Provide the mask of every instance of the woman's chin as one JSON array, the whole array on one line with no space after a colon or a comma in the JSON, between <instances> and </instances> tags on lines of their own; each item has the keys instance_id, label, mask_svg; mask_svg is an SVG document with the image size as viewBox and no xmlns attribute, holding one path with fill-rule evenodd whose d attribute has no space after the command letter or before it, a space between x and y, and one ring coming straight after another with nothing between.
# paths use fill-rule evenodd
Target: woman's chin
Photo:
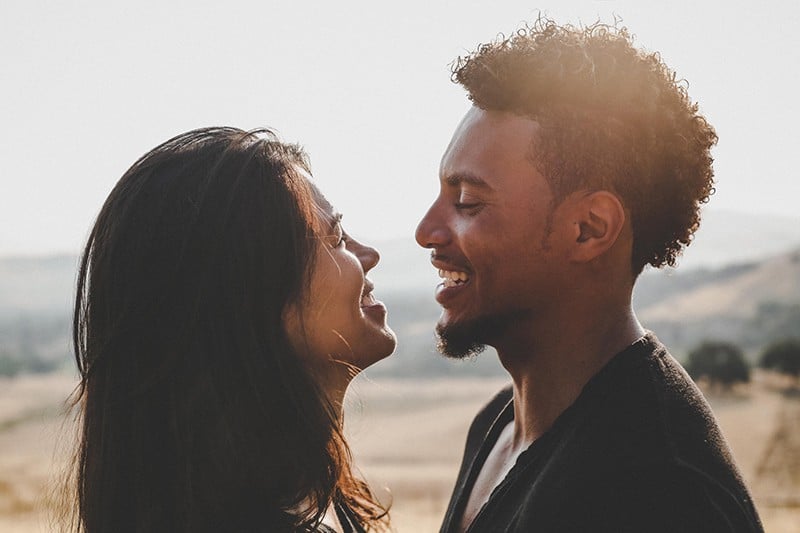
<instances>
[{"instance_id":1,"label":"woman's chin","mask_svg":"<svg viewBox=\"0 0 800 533\"><path fill-rule=\"evenodd\" d=\"M387 325L383 325L380 330L375 332L375 337L370 344L369 349L365 351L363 357L355 364L361 371L384 359L392 355L395 351L397 344L396 336L392 329Z\"/></svg>"}]
</instances>

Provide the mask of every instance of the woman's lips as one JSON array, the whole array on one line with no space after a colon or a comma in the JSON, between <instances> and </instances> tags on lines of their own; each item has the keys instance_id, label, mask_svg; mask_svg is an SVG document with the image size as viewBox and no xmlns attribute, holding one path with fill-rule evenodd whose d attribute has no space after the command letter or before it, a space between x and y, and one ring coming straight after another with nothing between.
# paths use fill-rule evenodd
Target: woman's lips
<instances>
[{"instance_id":1,"label":"woman's lips","mask_svg":"<svg viewBox=\"0 0 800 533\"><path fill-rule=\"evenodd\" d=\"M379 301L375 301L374 303L368 306L362 306L361 309L364 314L376 320L380 321L384 319L387 314L387 310L384 304Z\"/></svg>"},{"instance_id":2,"label":"woman's lips","mask_svg":"<svg viewBox=\"0 0 800 533\"><path fill-rule=\"evenodd\" d=\"M371 292L367 292L361 295L360 305L362 308L371 306L376 304L377 302Z\"/></svg>"},{"instance_id":3,"label":"woman's lips","mask_svg":"<svg viewBox=\"0 0 800 533\"><path fill-rule=\"evenodd\" d=\"M361 295L360 306L364 313L373 317L378 318L385 317L387 313L385 305L380 301L375 299L372 293L374 286L372 283L368 283L365 288L365 293Z\"/></svg>"}]
</instances>

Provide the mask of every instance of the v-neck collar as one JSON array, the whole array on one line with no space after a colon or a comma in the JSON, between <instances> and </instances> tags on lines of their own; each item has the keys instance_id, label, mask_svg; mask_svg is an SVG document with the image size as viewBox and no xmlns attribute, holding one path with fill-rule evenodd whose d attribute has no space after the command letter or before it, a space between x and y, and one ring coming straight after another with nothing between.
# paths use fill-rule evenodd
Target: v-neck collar
<instances>
[{"instance_id":1,"label":"v-neck collar","mask_svg":"<svg viewBox=\"0 0 800 533\"><path fill-rule=\"evenodd\" d=\"M625 364L630 357L635 357L646 347L655 342L653 334L648 332L616 355L596 374L587 382L577 399L560 414L549 429L518 455L514 464L500 483L496 485L466 530L466 533L474 532L473 525L479 522L499 494L518 478L525 469L534 463L540 449L553 439L558 439L559 429L564 426L573 418L586 397L591 395L608 372L621 364ZM514 420L513 389L510 398L496 417L486 433L479 449L471 461L465 481L458 487L456 503L449 518L449 528L444 533L449 533L459 526L469 498L479 474L489 454L496 444L503 429Z\"/></svg>"}]
</instances>

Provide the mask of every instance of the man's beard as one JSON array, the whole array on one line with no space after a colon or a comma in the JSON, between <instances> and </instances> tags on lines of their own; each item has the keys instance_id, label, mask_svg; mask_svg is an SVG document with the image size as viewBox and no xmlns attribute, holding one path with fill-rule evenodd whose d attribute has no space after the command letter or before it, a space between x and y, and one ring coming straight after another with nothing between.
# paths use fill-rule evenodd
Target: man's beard
<instances>
[{"instance_id":1,"label":"man's beard","mask_svg":"<svg viewBox=\"0 0 800 533\"><path fill-rule=\"evenodd\" d=\"M484 351L489 344L500 335L513 317L503 315L481 317L464 322L448 325L436 324L437 350L446 357L456 359L464 359L476 356Z\"/></svg>"}]
</instances>

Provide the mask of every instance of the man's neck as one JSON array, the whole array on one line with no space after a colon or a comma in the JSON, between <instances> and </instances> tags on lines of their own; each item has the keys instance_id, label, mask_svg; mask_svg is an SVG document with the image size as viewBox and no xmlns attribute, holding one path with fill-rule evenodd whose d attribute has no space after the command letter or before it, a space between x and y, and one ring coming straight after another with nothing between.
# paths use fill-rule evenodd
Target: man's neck
<instances>
[{"instance_id":1,"label":"man's neck","mask_svg":"<svg viewBox=\"0 0 800 533\"><path fill-rule=\"evenodd\" d=\"M538 327L530 325L526 330L509 335L509 342L496 347L501 361L512 378L514 399L514 428L513 447L519 451L523 450L550 428L558 417L577 399L586 383L594 376L617 354L643 335L644 331L628 305L616 313L610 312L590 316L588 320L564 319L557 317Z\"/></svg>"}]
</instances>

